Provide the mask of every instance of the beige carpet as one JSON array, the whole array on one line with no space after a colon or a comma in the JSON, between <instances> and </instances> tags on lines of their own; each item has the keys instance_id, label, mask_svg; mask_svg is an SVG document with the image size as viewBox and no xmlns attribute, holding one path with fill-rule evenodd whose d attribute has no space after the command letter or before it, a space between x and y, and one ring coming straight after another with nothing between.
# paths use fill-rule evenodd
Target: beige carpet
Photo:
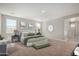
<instances>
[{"instance_id":1,"label":"beige carpet","mask_svg":"<svg viewBox=\"0 0 79 59\"><path fill-rule=\"evenodd\" d=\"M39 49L37 50L31 47L27 47L25 46L21 43L19 42L14 44L16 45L13 47L8 48L8 54L11 56L70 56L72 53L74 49L77 44L76 42L72 41L63 41L55 40L51 40L53 41L49 41L50 45L50 46L45 48Z\"/></svg>"}]
</instances>

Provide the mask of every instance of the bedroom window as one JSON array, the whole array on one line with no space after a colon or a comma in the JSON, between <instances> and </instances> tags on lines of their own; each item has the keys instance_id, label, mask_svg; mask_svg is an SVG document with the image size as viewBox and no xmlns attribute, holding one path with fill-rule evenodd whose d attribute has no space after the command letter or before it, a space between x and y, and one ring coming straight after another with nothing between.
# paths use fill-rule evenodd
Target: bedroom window
<instances>
[{"instance_id":1,"label":"bedroom window","mask_svg":"<svg viewBox=\"0 0 79 59\"><path fill-rule=\"evenodd\" d=\"M16 20L11 19L7 19L6 22L6 33L13 33L13 32L16 28L16 23L17 25Z\"/></svg>"},{"instance_id":2,"label":"bedroom window","mask_svg":"<svg viewBox=\"0 0 79 59\"><path fill-rule=\"evenodd\" d=\"M40 23L36 23L36 26L39 30L41 28L41 24Z\"/></svg>"},{"instance_id":3,"label":"bedroom window","mask_svg":"<svg viewBox=\"0 0 79 59\"><path fill-rule=\"evenodd\" d=\"M36 33L41 32L40 29L41 31L41 24L40 23L36 23Z\"/></svg>"}]
</instances>

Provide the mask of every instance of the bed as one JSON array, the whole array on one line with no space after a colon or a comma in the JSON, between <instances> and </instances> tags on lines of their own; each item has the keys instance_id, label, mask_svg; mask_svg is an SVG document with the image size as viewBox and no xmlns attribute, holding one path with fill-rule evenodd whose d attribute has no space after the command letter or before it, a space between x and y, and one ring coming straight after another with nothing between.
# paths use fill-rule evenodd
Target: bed
<instances>
[{"instance_id":1,"label":"bed","mask_svg":"<svg viewBox=\"0 0 79 59\"><path fill-rule=\"evenodd\" d=\"M36 35L31 33L31 35L29 35L26 33L22 33L22 35L21 42L28 47L33 47L37 49L49 46L48 41L49 40L45 37L41 35Z\"/></svg>"}]
</instances>

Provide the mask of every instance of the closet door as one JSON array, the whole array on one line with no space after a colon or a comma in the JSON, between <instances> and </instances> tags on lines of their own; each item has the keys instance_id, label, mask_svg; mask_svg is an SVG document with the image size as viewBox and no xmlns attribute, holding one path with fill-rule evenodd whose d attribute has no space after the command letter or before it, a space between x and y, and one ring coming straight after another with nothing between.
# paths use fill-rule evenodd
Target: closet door
<instances>
[{"instance_id":1,"label":"closet door","mask_svg":"<svg viewBox=\"0 0 79 59\"><path fill-rule=\"evenodd\" d=\"M78 21L79 17L76 18L74 18L75 20L74 21L69 21L72 19L73 20L72 18L70 19L66 19L64 22L64 38L69 40L72 41L70 40L74 41L79 42L79 19Z\"/></svg>"},{"instance_id":2,"label":"closet door","mask_svg":"<svg viewBox=\"0 0 79 59\"><path fill-rule=\"evenodd\" d=\"M77 28L76 33L76 38L77 36L76 40L79 41L79 21L77 21L77 26L76 30Z\"/></svg>"},{"instance_id":3,"label":"closet door","mask_svg":"<svg viewBox=\"0 0 79 59\"><path fill-rule=\"evenodd\" d=\"M0 35L1 33L1 14L0 16Z\"/></svg>"},{"instance_id":4,"label":"closet door","mask_svg":"<svg viewBox=\"0 0 79 59\"><path fill-rule=\"evenodd\" d=\"M75 41L77 37L77 23L75 22L69 22L68 35L68 39L70 40L74 40Z\"/></svg>"}]
</instances>

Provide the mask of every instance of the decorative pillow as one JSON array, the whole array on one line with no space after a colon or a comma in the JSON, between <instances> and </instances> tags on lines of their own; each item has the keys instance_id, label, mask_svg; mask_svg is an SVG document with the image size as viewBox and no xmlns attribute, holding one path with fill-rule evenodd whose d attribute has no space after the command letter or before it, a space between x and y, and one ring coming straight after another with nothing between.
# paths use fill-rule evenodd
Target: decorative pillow
<instances>
[{"instance_id":1,"label":"decorative pillow","mask_svg":"<svg viewBox=\"0 0 79 59\"><path fill-rule=\"evenodd\" d=\"M39 32L37 33L35 34L37 35L41 35L41 33Z\"/></svg>"},{"instance_id":2,"label":"decorative pillow","mask_svg":"<svg viewBox=\"0 0 79 59\"><path fill-rule=\"evenodd\" d=\"M30 34L27 34L27 36L34 36L36 34L32 33L28 33Z\"/></svg>"},{"instance_id":3,"label":"decorative pillow","mask_svg":"<svg viewBox=\"0 0 79 59\"><path fill-rule=\"evenodd\" d=\"M0 40L3 40L4 38L4 36L3 38L0 34Z\"/></svg>"}]
</instances>

